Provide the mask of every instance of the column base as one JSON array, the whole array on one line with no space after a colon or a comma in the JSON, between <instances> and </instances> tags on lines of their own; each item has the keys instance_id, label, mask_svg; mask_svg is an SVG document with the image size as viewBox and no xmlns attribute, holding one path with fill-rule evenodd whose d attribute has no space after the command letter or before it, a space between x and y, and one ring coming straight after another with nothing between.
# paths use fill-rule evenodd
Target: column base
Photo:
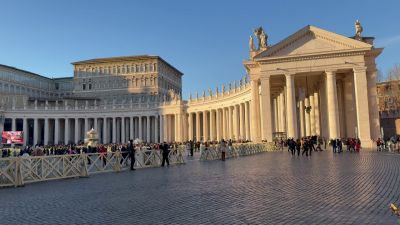
<instances>
[{"instance_id":1,"label":"column base","mask_svg":"<svg viewBox=\"0 0 400 225\"><path fill-rule=\"evenodd\" d=\"M375 148L376 146L375 141L371 139L360 139L361 143L361 146L362 150L376 150Z\"/></svg>"}]
</instances>

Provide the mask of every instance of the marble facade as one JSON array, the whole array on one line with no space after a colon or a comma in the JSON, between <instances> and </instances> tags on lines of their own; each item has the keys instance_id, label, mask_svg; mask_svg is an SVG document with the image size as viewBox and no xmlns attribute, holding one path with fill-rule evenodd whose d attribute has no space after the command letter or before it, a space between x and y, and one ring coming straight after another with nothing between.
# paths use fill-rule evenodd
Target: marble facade
<instances>
[{"instance_id":1,"label":"marble facade","mask_svg":"<svg viewBox=\"0 0 400 225\"><path fill-rule=\"evenodd\" d=\"M250 140L254 142L271 141L277 133L296 138L317 134L326 138L359 137L364 146L369 146L379 135L379 117L376 99L376 70L375 59L383 50L373 46L373 38L363 37L347 37L312 26L307 26L276 44L269 46L266 41L265 32L261 32L263 43L258 50L251 46L249 59L243 62L248 74L241 80L195 96L190 95L189 100L182 100L182 73L158 56L143 56L121 57L87 60L74 63L74 77L67 78L49 79L29 72L6 66L0 66L1 117L0 130L23 130L27 144L77 143L83 140L83 134L91 128L97 130L101 143L126 142L130 139L139 138L150 142L200 140L214 141L223 139ZM36 87L27 78L35 80Z\"/></svg>"}]
</instances>

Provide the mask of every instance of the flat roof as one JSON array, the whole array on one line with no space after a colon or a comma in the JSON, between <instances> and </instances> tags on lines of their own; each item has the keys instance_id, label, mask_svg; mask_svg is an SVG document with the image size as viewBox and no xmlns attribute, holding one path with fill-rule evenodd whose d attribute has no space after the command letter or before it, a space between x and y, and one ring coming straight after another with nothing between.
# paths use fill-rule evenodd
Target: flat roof
<instances>
[{"instance_id":1,"label":"flat roof","mask_svg":"<svg viewBox=\"0 0 400 225\"><path fill-rule=\"evenodd\" d=\"M159 56L149 55L137 55L135 56L126 56L114 57L102 58L98 58L80 61L70 63L73 65L90 64L100 63L113 62L129 61L136 60L140 60L157 59L163 62L178 72L182 77L183 73L167 62Z\"/></svg>"},{"instance_id":2,"label":"flat roof","mask_svg":"<svg viewBox=\"0 0 400 225\"><path fill-rule=\"evenodd\" d=\"M28 71L14 67L2 64L0 64L0 66L5 67L9 69L15 70L21 72L27 73L31 75L37 76L45 79L52 80L52 79L42 75L38 74Z\"/></svg>"}]
</instances>

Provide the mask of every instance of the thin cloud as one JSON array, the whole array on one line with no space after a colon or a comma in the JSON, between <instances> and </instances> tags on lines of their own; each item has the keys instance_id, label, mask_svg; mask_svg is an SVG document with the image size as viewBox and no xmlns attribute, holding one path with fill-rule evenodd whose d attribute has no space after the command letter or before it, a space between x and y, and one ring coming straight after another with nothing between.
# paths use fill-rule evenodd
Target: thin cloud
<instances>
[{"instance_id":1,"label":"thin cloud","mask_svg":"<svg viewBox=\"0 0 400 225\"><path fill-rule=\"evenodd\" d=\"M400 34L398 35L393 36L380 39L377 40L377 44L375 45L380 46L388 46L398 44L400 44Z\"/></svg>"}]
</instances>

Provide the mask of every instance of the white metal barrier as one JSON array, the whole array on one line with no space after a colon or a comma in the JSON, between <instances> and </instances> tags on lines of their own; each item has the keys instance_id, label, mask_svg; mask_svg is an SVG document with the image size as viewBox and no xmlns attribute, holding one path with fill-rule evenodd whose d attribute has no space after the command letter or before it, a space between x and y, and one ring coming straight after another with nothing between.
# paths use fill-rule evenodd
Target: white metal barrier
<instances>
[{"instance_id":1,"label":"white metal barrier","mask_svg":"<svg viewBox=\"0 0 400 225\"><path fill-rule=\"evenodd\" d=\"M130 158L128 152L122 152L118 151L116 152L79 154L65 155L39 156L18 157L0 158L0 187L15 186L22 186L28 183L67 178L78 177L86 177L92 174L126 170L130 169ZM159 150L149 150L145 148L136 148L134 168L160 167L162 160L162 155ZM185 149L180 147L176 149L171 149L168 156L170 164L179 164L184 163L183 150Z\"/></svg>"},{"instance_id":2,"label":"white metal barrier","mask_svg":"<svg viewBox=\"0 0 400 225\"><path fill-rule=\"evenodd\" d=\"M225 149L225 158L242 157L242 156L253 155L258 153L277 150L273 143L254 144L244 143L242 144L235 144L231 146L226 146ZM209 149L201 151L200 160L206 161L204 160L214 160L221 159L222 153L222 147L218 144L214 145L212 145L207 148Z\"/></svg>"}]
</instances>

